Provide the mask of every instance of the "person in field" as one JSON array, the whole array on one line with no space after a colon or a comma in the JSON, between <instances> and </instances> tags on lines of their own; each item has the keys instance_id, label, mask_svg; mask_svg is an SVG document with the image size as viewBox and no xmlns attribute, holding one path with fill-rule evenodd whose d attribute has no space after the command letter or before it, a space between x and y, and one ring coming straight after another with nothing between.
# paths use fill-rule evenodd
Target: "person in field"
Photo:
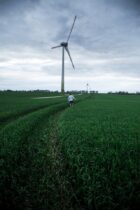
<instances>
[{"instance_id":1,"label":"person in field","mask_svg":"<svg viewBox=\"0 0 140 210\"><path fill-rule=\"evenodd\" d=\"M74 103L75 97L71 94L69 94L68 99L69 106L72 106Z\"/></svg>"}]
</instances>

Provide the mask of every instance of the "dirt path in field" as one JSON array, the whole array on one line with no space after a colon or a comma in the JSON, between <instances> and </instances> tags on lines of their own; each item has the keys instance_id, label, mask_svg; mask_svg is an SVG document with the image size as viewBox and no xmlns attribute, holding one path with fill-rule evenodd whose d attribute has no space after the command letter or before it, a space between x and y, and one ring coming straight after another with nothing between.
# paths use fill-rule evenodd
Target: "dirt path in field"
<instances>
[{"instance_id":1,"label":"dirt path in field","mask_svg":"<svg viewBox=\"0 0 140 210\"><path fill-rule=\"evenodd\" d=\"M80 206L79 202L74 192L71 182L72 177L67 167L66 161L63 154L61 149L61 145L58 138L58 121L60 116L62 112L61 113L57 113L56 115L50 118L49 122L49 126L46 127L49 127L45 130L44 135L47 135L45 134L46 132L49 138L47 141L49 141L49 149L48 153L50 157L51 155L51 165L50 172L52 175L52 186L53 184L55 188L54 193L58 195L56 206L58 210L58 208L64 210L71 209L69 210L76 209L82 209ZM72 203L75 203L74 208Z\"/></svg>"}]
</instances>

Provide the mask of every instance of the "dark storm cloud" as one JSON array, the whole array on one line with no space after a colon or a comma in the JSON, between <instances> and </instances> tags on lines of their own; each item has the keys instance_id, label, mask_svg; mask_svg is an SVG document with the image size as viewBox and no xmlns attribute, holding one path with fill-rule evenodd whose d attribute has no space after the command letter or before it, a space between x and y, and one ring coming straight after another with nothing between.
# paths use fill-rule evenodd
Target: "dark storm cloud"
<instances>
[{"instance_id":1,"label":"dark storm cloud","mask_svg":"<svg viewBox=\"0 0 140 210\"><path fill-rule=\"evenodd\" d=\"M125 7L131 9L139 10L140 12L140 1L138 0L118 0L120 1L120 5L121 4Z\"/></svg>"},{"instance_id":2,"label":"dark storm cloud","mask_svg":"<svg viewBox=\"0 0 140 210\"><path fill-rule=\"evenodd\" d=\"M122 7L124 9L132 11L138 14L140 14L140 1L138 0L105 0L107 4L108 1L111 5Z\"/></svg>"},{"instance_id":3,"label":"dark storm cloud","mask_svg":"<svg viewBox=\"0 0 140 210\"><path fill-rule=\"evenodd\" d=\"M23 46L23 47L27 45L27 46L34 45L32 28L35 27L29 23L26 17L30 14L30 11L33 11L37 5L37 3L40 1L36 0L23 0L25 1L19 0L0 0L0 31L1 29L0 38L0 47L4 49L7 48L11 49L12 47L13 51L18 45ZM35 48L36 46L37 48L37 42L36 44Z\"/></svg>"},{"instance_id":4,"label":"dark storm cloud","mask_svg":"<svg viewBox=\"0 0 140 210\"><path fill-rule=\"evenodd\" d=\"M30 4L34 4L39 2L41 0L0 0L0 9L3 9L14 8L15 6L28 4L29 5Z\"/></svg>"},{"instance_id":5,"label":"dark storm cloud","mask_svg":"<svg viewBox=\"0 0 140 210\"><path fill-rule=\"evenodd\" d=\"M6 8L21 2L20 0L19 1L15 0L0 0L0 8Z\"/></svg>"},{"instance_id":6,"label":"dark storm cloud","mask_svg":"<svg viewBox=\"0 0 140 210\"><path fill-rule=\"evenodd\" d=\"M38 4L40 0L0 0L0 18L6 18L7 16L7 20L9 17L9 19L13 17L13 16L17 17L16 19L18 20L19 19L17 18L21 19L25 12L26 10L27 12L34 8Z\"/></svg>"}]
</instances>

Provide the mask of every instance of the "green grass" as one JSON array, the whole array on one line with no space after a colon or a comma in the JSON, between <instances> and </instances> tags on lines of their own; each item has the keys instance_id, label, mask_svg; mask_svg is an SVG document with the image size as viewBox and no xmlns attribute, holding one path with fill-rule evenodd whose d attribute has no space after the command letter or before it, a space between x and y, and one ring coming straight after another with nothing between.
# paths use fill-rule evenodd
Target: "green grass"
<instances>
[{"instance_id":1,"label":"green grass","mask_svg":"<svg viewBox=\"0 0 140 210\"><path fill-rule=\"evenodd\" d=\"M35 93L25 92L26 93L18 92L10 92L12 93L1 92L0 95L0 128L8 122L18 118L19 117L25 115L29 113L49 106L55 104L61 103L66 101L66 98L64 97L48 99L34 99L34 98L42 96L48 96L47 94L41 93L35 95Z\"/></svg>"},{"instance_id":2,"label":"green grass","mask_svg":"<svg viewBox=\"0 0 140 210\"><path fill-rule=\"evenodd\" d=\"M139 158L140 150L140 96L131 95L124 96L114 95L76 96L76 104L72 107L68 107L67 98L45 99L39 100L31 99L34 97L44 96L44 92L34 96L35 93L30 93L8 92L3 95L0 92L0 118L1 122L0 141L0 209L22 209L27 210L36 209L40 209L44 210L49 209L83 209L114 210L118 209L127 210L136 210L139 202L140 170L140 163Z\"/></svg>"},{"instance_id":3,"label":"green grass","mask_svg":"<svg viewBox=\"0 0 140 210\"><path fill-rule=\"evenodd\" d=\"M59 202L59 191L54 196L54 192L57 191L55 187L55 183L60 183L57 178L54 177L57 169L52 173L52 165L56 165L57 160L54 160L51 148L51 142L49 134L51 127L49 124L50 119L58 113L68 107L67 101L67 97L52 99L47 99L33 100L30 94L27 96L22 93L12 93L1 97L1 119L2 121L0 133L0 203L0 208L3 209L42 209L51 208L51 206L56 207ZM7 110L10 115L7 115ZM78 96L77 98L79 102ZM58 169L58 171L62 169Z\"/></svg>"},{"instance_id":4,"label":"green grass","mask_svg":"<svg viewBox=\"0 0 140 210\"><path fill-rule=\"evenodd\" d=\"M42 128L46 126L50 116L63 109L67 106L64 102L60 104L51 106L30 114L17 120L17 121L8 125L1 131L0 136L0 169L1 173L0 174L0 206L6 209L12 209L10 208L19 209L28 209L31 205L32 209L35 204L41 205L40 200L40 191L42 186L39 186L40 180L44 175L44 170L46 174L45 176L49 179L50 176L44 167L44 162L48 163L49 159L47 159L47 148L45 146L47 142L47 139L45 139L46 142L42 141L39 135L41 134ZM44 155L46 158L44 161ZM46 154L43 151L45 150Z\"/></svg>"},{"instance_id":5,"label":"green grass","mask_svg":"<svg viewBox=\"0 0 140 210\"><path fill-rule=\"evenodd\" d=\"M59 123L60 131L60 140L62 144L62 150L64 151L66 160L70 169L75 177L73 183L77 197L81 202L85 209L93 209L91 208L100 209L136 209L139 201L139 195L138 191L140 182L140 172L139 168L140 164L139 158L140 146L140 96L111 96L103 95L101 96L97 96L93 99L87 100L70 109L67 110L62 116Z\"/></svg>"}]
</instances>

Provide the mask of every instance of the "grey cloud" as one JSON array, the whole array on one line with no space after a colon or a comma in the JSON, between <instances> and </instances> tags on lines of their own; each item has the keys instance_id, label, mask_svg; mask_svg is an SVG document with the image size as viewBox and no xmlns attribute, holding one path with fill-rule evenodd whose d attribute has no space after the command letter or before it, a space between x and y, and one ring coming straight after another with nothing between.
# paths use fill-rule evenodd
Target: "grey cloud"
<instances>
[{"instance_id":1,"label":"grey cloud","mask_svg":"<svg viewBox=\"0 0 140 210\"><path fill-rule=\"evenodd\" d=\"M116 6L123 7L123 9L129 10L128 9L132 11L132 9L135 13L139 13L140 15L140 1L138 0L116 0L118 1L111 0L107 1L109 0L105 0L106 2L107 4L107 2L111 3L111 4Z\"/></svg>"},{"instance_id":2,"label":"grey cloud","mask_svg":"<svg viewBox=\"0 0 140 210\"><path fill-rule=\"evenodd\" d=\"M6 58L0 58L0 63L2 63L10 61L10 59Z\"/></svg>"},{"instance_id":3,"label":"grey cloud","mask_svg":"<svg viewBox=\"0 0 140 210\"><path fill-rule=\"evenodd\" d=\"M26 5L29 7L33 6L31 7L33 7L34 4L39 3L40 0L23 0L25 1L21 0L0 0L0 10L3 12L8 11L6 10L13 9L15 10L20 9L18 8Z\"/></svg>"},{"instance_id":4,"label":"grey cloud","mask_svg":"<svg viewBox=\"0 0 140 210\"><path fill-rule=\"evenodd\" d=\"M48 58L52 61L50 65L46 60L46 64L42 63L35 66L35 64L17 64L21 71L28 72L29 68L33 72L41 72L53 77L61 75L61 49L51 50L51 47L56 45L63 41L65 41L69 33L74 16L77 15L77 19L70 41L69 46L76 69L74 73L68 57L66 55L66 76L68 75L80 77L81 71L85 75L101 75L109 73L135 77L140 77L140 63L136 60L140 55L140 44L139 37L140 31L138 11L139 11L139 1L121 0L114 1L112 0L87 0L86 2L81 0L72 1L56 0L41 0L37 1L29 0L22 1L0 0L0 27L1 31L0 36L0 50L6 53L0 54L0 61L3 63L10 59L43 58L43 59ZM101 60L101 63L96 61Z\"/></svg>"}]
</instances>

